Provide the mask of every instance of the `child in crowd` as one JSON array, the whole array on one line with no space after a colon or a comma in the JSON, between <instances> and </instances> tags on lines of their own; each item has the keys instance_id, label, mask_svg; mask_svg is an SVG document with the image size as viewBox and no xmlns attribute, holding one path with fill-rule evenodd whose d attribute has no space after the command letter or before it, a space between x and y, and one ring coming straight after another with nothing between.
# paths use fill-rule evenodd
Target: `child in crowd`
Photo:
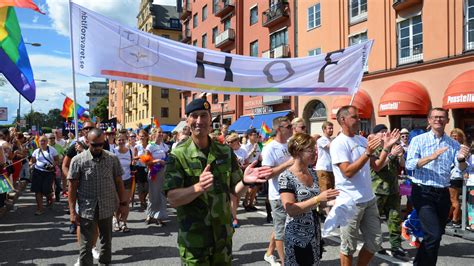
<instances>
[{"instance_id":1,"label":"child in crowd","mask_svg":"<svg viewBox=\"0 0 474 266\"><path fill-rule=\"evenodd\" d=\"M409 245L414 247L419 248L423 237L423 233L420 221L419 220L417 213L415 209L413 209L413 210L408 216L408 217L402 224L401 236L406 240L410 242Z\"/></svg>"},{"instance_id":2,"label":"child in crowd","mask_svg":"<svg viewBox=\"0 0 474 266\"><path fill-rule=\"evenodd\" d=\"M467 230L474 231L474 156L472 155L474 151L474 144L472 145L471 146L471 155L468 159L468 179L466 184L467 188L467 213L468 217L467 224Z\"/></svg>"}]
</instances>

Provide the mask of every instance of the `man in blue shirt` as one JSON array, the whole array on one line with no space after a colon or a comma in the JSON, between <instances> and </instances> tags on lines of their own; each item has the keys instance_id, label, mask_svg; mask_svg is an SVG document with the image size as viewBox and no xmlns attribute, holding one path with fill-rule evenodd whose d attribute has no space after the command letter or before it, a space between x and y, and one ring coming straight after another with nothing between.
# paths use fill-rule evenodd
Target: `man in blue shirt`
<instances>
[{"instance_id":1,"label":"man in blue shirt","mask_svg":"<svg viewBox=\"0 0 474 266\"><path fill-rule=\"evenodd\" d=\"M466 168L466 159L469 153L469 148L453 140L448 136L444 132L446 124L449 122L448 111L441 108L434 108L429 111L428 120L431 130L428 132L417 136L412 140L408 149L408 153L406 165L407 170L414 170L412 198L414 206L418 214L424 233L424 238L414 260L414 265L436 265L440 243L448 217L450 206L449 188L450 184L450 174L452 165L461 170Z\"/></svg>"}]
</instances>

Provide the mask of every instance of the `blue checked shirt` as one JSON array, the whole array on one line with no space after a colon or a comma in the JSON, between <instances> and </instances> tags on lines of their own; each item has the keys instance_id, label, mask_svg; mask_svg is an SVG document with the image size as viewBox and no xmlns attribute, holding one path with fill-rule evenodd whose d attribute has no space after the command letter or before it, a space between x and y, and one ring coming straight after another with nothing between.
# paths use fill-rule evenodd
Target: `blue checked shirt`
<instances>
[{"instance_id":1,"label":"blue checked shirt","mask_svg":"<svg viewBox=\"0 0 474 266\"><path fill-rule=\"evenodd\" d=\"M453 165L457 169L459 169L459 164L457 160L457 155L460 148L460 144L445 134L441 138L437 138L431 130L429 132L419 135L412 139L408 149L408 154L406 164L406 170L414 170L412 179L414 183L441 188L449 187L450 183L451 170ZM432 155L436 150L448 146L448 150L439 156L436 160L432 161L420 168L417 168L418 161L423 158Z\"/></svg>"}]
</instances>

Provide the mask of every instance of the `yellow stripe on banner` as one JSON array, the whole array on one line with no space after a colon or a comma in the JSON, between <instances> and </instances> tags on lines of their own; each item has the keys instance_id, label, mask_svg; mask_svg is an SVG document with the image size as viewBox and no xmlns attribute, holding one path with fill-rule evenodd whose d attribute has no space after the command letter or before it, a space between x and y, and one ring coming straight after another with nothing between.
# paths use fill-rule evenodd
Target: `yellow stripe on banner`
<instances>
[{"instance_id":1,"label":"yellow stripe on banner","mask_svg":"<svg viewBox=\"0 0 474 266\"><path fill-rule=\"evenodd\" d=\"M0 42L1 42L8 36L8 32L6 30L5 25L7 17L9 7L2 7L4 8L0 8Z\"/></svg>"}]
</instances>

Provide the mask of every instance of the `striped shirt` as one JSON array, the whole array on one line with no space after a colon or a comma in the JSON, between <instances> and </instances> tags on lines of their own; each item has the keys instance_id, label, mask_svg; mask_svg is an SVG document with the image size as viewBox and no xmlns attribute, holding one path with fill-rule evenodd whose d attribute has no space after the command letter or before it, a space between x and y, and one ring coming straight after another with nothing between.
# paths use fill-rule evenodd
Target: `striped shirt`
<instances>
[{"instance_id":1,"label":"striped shirt","mask_svg":"<svg viewBox=\"0 0 474 266\"><path fill-rule=\"evenodd\" d=\"M79 216L86 219L94 220L96 208L98 205L99 215L99 220L111 217L118 207L119 203L119 197L115 181L115 177L121 177L123 174L123 170L117 157L104 149L100 157L94 158L88 149L76 156L72 159L68 175L68 180L78 180L79 182L77 194L77 198L79 210Z\"/></svg>"},{"instance_id":2,"label":"striped shirt","mask_svg":"<svg viewBox=\"0 0 474 266\"><path fill-rule=\"evenodd\" d=\"M432 131L419 135L413 138L409 146L406 164L406 169L414 171L412 179L414 183L421 184L434 187L443 188L450 186L450 178L452 166L459 169L459 164L457 160L457 155L460 148L460 144L445 134L441 137L436 137ZM438 159L432 161L420 168L417 168L417 164L420 159L430 156L437 150L444 147L448 147L448 150L439 156Z\"/></svg>"}]
</instances>

